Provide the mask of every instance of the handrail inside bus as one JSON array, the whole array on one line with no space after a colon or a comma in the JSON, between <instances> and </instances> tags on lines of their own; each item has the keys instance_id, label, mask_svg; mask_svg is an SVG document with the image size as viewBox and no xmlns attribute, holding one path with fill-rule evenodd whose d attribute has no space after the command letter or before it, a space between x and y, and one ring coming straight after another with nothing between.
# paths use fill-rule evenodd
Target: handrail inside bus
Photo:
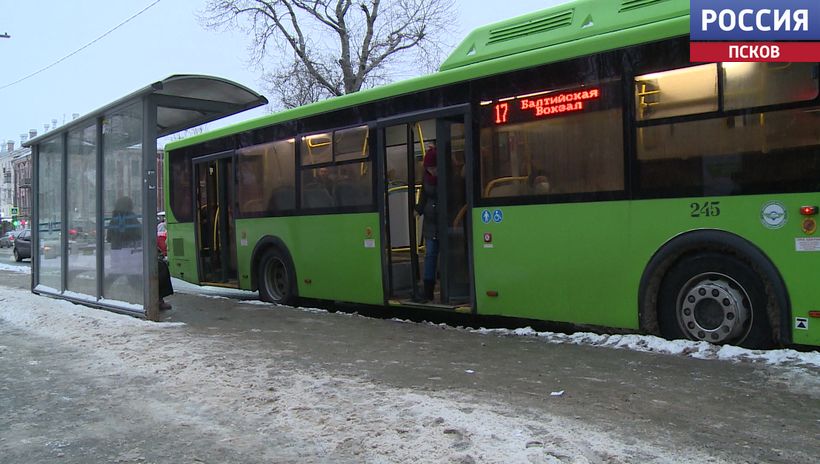
<instances>
[{"instance_id":1,"label":"handrail inside bus","mask_svg":"<svg viewBox=\"0 0 820 464\"><path fill-rule=\"evenodd\" d=\"M403 185L394 187L388 189L388 194L392 194L392 193L405 190L409 190L409 186L407 185ZM418 202L422 186L421 184L415 184L415 200L417 204Z\"/></svg>"},{"instance_id":2,"label":"handrail inside bus","mask_svg":"<svg viewBox=\"0 0 820 464\"><path fill-rule=\"evenodd\" d=\"M217 240L218 230L219 218L220 218L219 214L220 210L219 206L217 206L215 214L213 230L213 248L215 252L219 252L220 244Z\"/></svg>"},{"instance_id":3,"label":"handrail inside bus","mask_svg":"<svg viewBox=\"0 0 820 464\"><path fill-rule=\"evenodd\" d=\"M484 195L485 197L489 197L492 190L501 184L508 183L526 181L528 180L528 176L511 176L494 179L489 182L485 188Z\"/></svg>"},{"instance_id":4,"label":"handrail inside bus","mask_svg":"<svg viewBox=\"0 0 820 464\"><path fill-rule=\"evenodd\" d=\"M402 185L400 186L392 187L387 190L388 195L409 190L409 185ZM418 204L421 188L421 184L415 184L415 204ZM410 252L410 247L391 247L391 252ZM417 243L421 236L420 225L420 221L415 221L417 238ZM425 249L424 244L415 243L414 245L416 250L421 251Z\"/></svg>"},{"instance_id":5,"label":"handrail inside bus","mask_svg":"<svg viewBox=\"0 0 820 464\"><path fill-rule=\"evenodd\" d=\"M421 149L422 155L422 160L425 155L426 157L426 152L424 148L424 140L423 131L421 125L422 124L418 122L417 121L416 126L419 136L419 144Z\"/></svg>"}]
</instances>

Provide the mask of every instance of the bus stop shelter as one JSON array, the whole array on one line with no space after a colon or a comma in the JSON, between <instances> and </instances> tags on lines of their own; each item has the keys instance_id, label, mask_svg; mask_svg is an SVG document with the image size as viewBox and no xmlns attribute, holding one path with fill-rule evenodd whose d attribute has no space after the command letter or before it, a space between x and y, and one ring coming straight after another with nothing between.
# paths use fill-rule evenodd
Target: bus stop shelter
<instances>
[{"instance_id":1,"label":"bus stop shelter","mask_svg":"<svg viewBox=\"0 0 820 464\"><path fill-rule=\"evenodd\" d=\"M34 293L159 321L156 235L157 217L157 139L267 103L265 97L241 85L224 79L198 75L175 75L154 83L26 143L32 150L33 203L32 226L32 289Z\"/></svg>"}]
</instances>

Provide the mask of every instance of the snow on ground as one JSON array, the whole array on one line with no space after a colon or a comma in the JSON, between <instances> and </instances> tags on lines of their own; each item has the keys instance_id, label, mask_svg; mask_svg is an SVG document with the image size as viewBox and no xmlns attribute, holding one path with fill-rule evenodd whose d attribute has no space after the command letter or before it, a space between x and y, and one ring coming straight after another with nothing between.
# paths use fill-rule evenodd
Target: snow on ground
<instances>
[{"instance_id":1,"label":"snow on ground","mask_svg":"<svg viewBox=\"0 0 820 464\"><path fill-rule=\"evenodd\" d=\"M308 372L277 363L276 352L250 353L255 348L235 339L215 335L205 338L187 333L182 323L154 323L0 287L0 318L19 329L77 347L90 356L81 369L117 369L124 375L159 376L179 398L197 397L207 411L226 416L255 433L274 435L284 429L293 432L318 454L333 452L363 457L363 461L396 462L523 462L544 463L631 462L638 456L653 456L652 462L669 462L669 450L654 449L650 444L624 439L586 426L579 421L556 416L531 418L523 414L511 414L506 405L483 403L460 392L451 395L387 387L363 379L331 377L322 372ZM439 325L446 330L467 330L483 336L536 337L548 343L587 345L697 358L760 363L783 366L820 368L820 353L789 350L755 351L730 346L720 347L701 342L669 341L650 336L538 332L532 329L465 329ZM175 291L219 299L230 298L244 305L265 305L254 292L196 286L174 279ZM708 458L688 449L682 454L690 462L705 462ZM220 425L192 418L197 426L215 431ZM22 272L30 268L0 264L0 270ZM311 312L325 311L313 308L302 309Z\"/></svg>"},{"instance_id":2,"label":"snow on ground","mask_svg":"<svg viewBox=\"0 0 820 464\"><path fill-rule=\"evenodd\" d=\"M516 329L474 329L455 328L444 324L439 324L443 329L466 330L481 334L508 336L537 337L549 343L596 346L681 356L702 359L713 359L736 362L758 362L771 365L788 366L800 366L820 368L820 351L803 352L789 349L769 350L751 350L733 346L717 346L709 343L683 340L668 340L648 335L599 334L584 332L568 334L549 332L538 332L529 327ZM239 299L241 304L271 306L271 304L258 300L258 294L254 292L213 287L200 287L174 278L174 287L177 292L199 295L219 299ZM314 308L297 308L309 312L327 312L326 310ZM396 319L397 322L414 323L410 321Z\"/></svg>"},{"instance_id":3,"label":"snow on ground","mask_svg":"<svg viewBox=\"0 0 820 464\"><path fill-rule=\"evenodd\" d=\"M25 266L13 265L2 263L0 263L0 271L8 271L18 273L27 274L31 274L31 270L30 266Z\"/></svg>"},{"instance_id":4,"label":"snow on ground","mask_svg":"<svg viewBox=\"0 0 820 464\"><path fill-rule=\"evenodd\" d=\"M570 334L547 332L537 332L530 327L512 330L504 329L477 329L476 333L516 336L538 337L550 343L558 343L597 346L674 355L679 355L702 359L716 359L740 362L760 362L772 365L788 365L820 368L820 351L800 352L790 349L768 350L751 350L733 346L719 346L707 343L683 340L666 340L658 337L645 335L612 335L581 332Z\"/></svg>"},{"instance_id":5,"label":"snow on ground","mask_svg":"<svg viewBox=\"0 0 820 464\"><path fill-rule=\"evenodd\" d=\"M483 401L461 391L422 392L382 385L363 378L331 376L321 371L308 371L288 364L275 352L267 351L237 335L215 333L208 336L189 332L184 325L149 322L0 287L0 318L16 328L64 344L82 353L71 367L81 372L102 372L139 382L146 376L158 382L166 402L155 411L157 418L180 417L197 430L224 437L223 442L239 444L250 436L271 437L286 435L297 437L293 445L317 457L340 456L356 462L561 463L688 462L723 462L698 450L674 449L674 444L659 445L590 428L580 420L540 413L537 417L506 404Z\"/></svg>"}]
</instances>

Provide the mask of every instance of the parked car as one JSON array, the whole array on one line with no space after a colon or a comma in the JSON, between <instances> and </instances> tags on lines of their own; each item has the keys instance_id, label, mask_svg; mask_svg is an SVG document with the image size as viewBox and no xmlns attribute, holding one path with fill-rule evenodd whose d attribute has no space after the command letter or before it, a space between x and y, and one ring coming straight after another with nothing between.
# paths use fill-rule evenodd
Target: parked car
<instances>
[{"instance_id":1,"label":"parked car","mask_svg":"<svg viewBox=\"0 0 820 464\"><path fill-rule=\"evenodd\" d=\"M24 259L31 258L31 229L24 229L17 234L14 240L13 247L13 253L15 261L19 262Z\"/></svg>"},{"instance_id":2,"label":"parked car","mask_svg":"<svg viewBox=\"0 0 820 464\"><path fill-rule=\"evenodd\" d=\"M19 231L8 231L0 237L0 248L13 247L14 238Z\"/></svg>"},{"instance_id":3,"label":"parked car","mask_svg":"<svg viewBox=\"0 0 820 464\"><path fill-rule=\"evenodd\" d=\"M40 253L43 259L53 259L61 256L61 247L60 232L41 232L40 237ZM71 250L72 240L69 240L68 247L69 251Z\"/></svg>"},{"instance_id":4,"label":"parked car","mask_svg":"<svg viewBox=\"0 0 820 464\"><path fill-rule=\"evenodd\" d=\"M167 230L165 222L161 222L157 224L157 246L162 256L167 256Z\"/></svg>"}]
</instances>

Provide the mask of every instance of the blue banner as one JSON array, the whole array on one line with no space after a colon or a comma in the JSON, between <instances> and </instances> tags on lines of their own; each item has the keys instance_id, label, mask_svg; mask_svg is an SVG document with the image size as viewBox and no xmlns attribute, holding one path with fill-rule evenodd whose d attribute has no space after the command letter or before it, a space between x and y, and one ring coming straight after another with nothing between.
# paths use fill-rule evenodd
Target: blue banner
<instances>
[{"instance_id":1,"label":"blue banner","mask_svg":"<svg viewBox=\"0 0 820 464\"><path fill-rule=\"evenodd\" d=\"M691 0L690 29L692 41L810 41L820 40L820 0Z\"/></svg>"}]
</instances>

